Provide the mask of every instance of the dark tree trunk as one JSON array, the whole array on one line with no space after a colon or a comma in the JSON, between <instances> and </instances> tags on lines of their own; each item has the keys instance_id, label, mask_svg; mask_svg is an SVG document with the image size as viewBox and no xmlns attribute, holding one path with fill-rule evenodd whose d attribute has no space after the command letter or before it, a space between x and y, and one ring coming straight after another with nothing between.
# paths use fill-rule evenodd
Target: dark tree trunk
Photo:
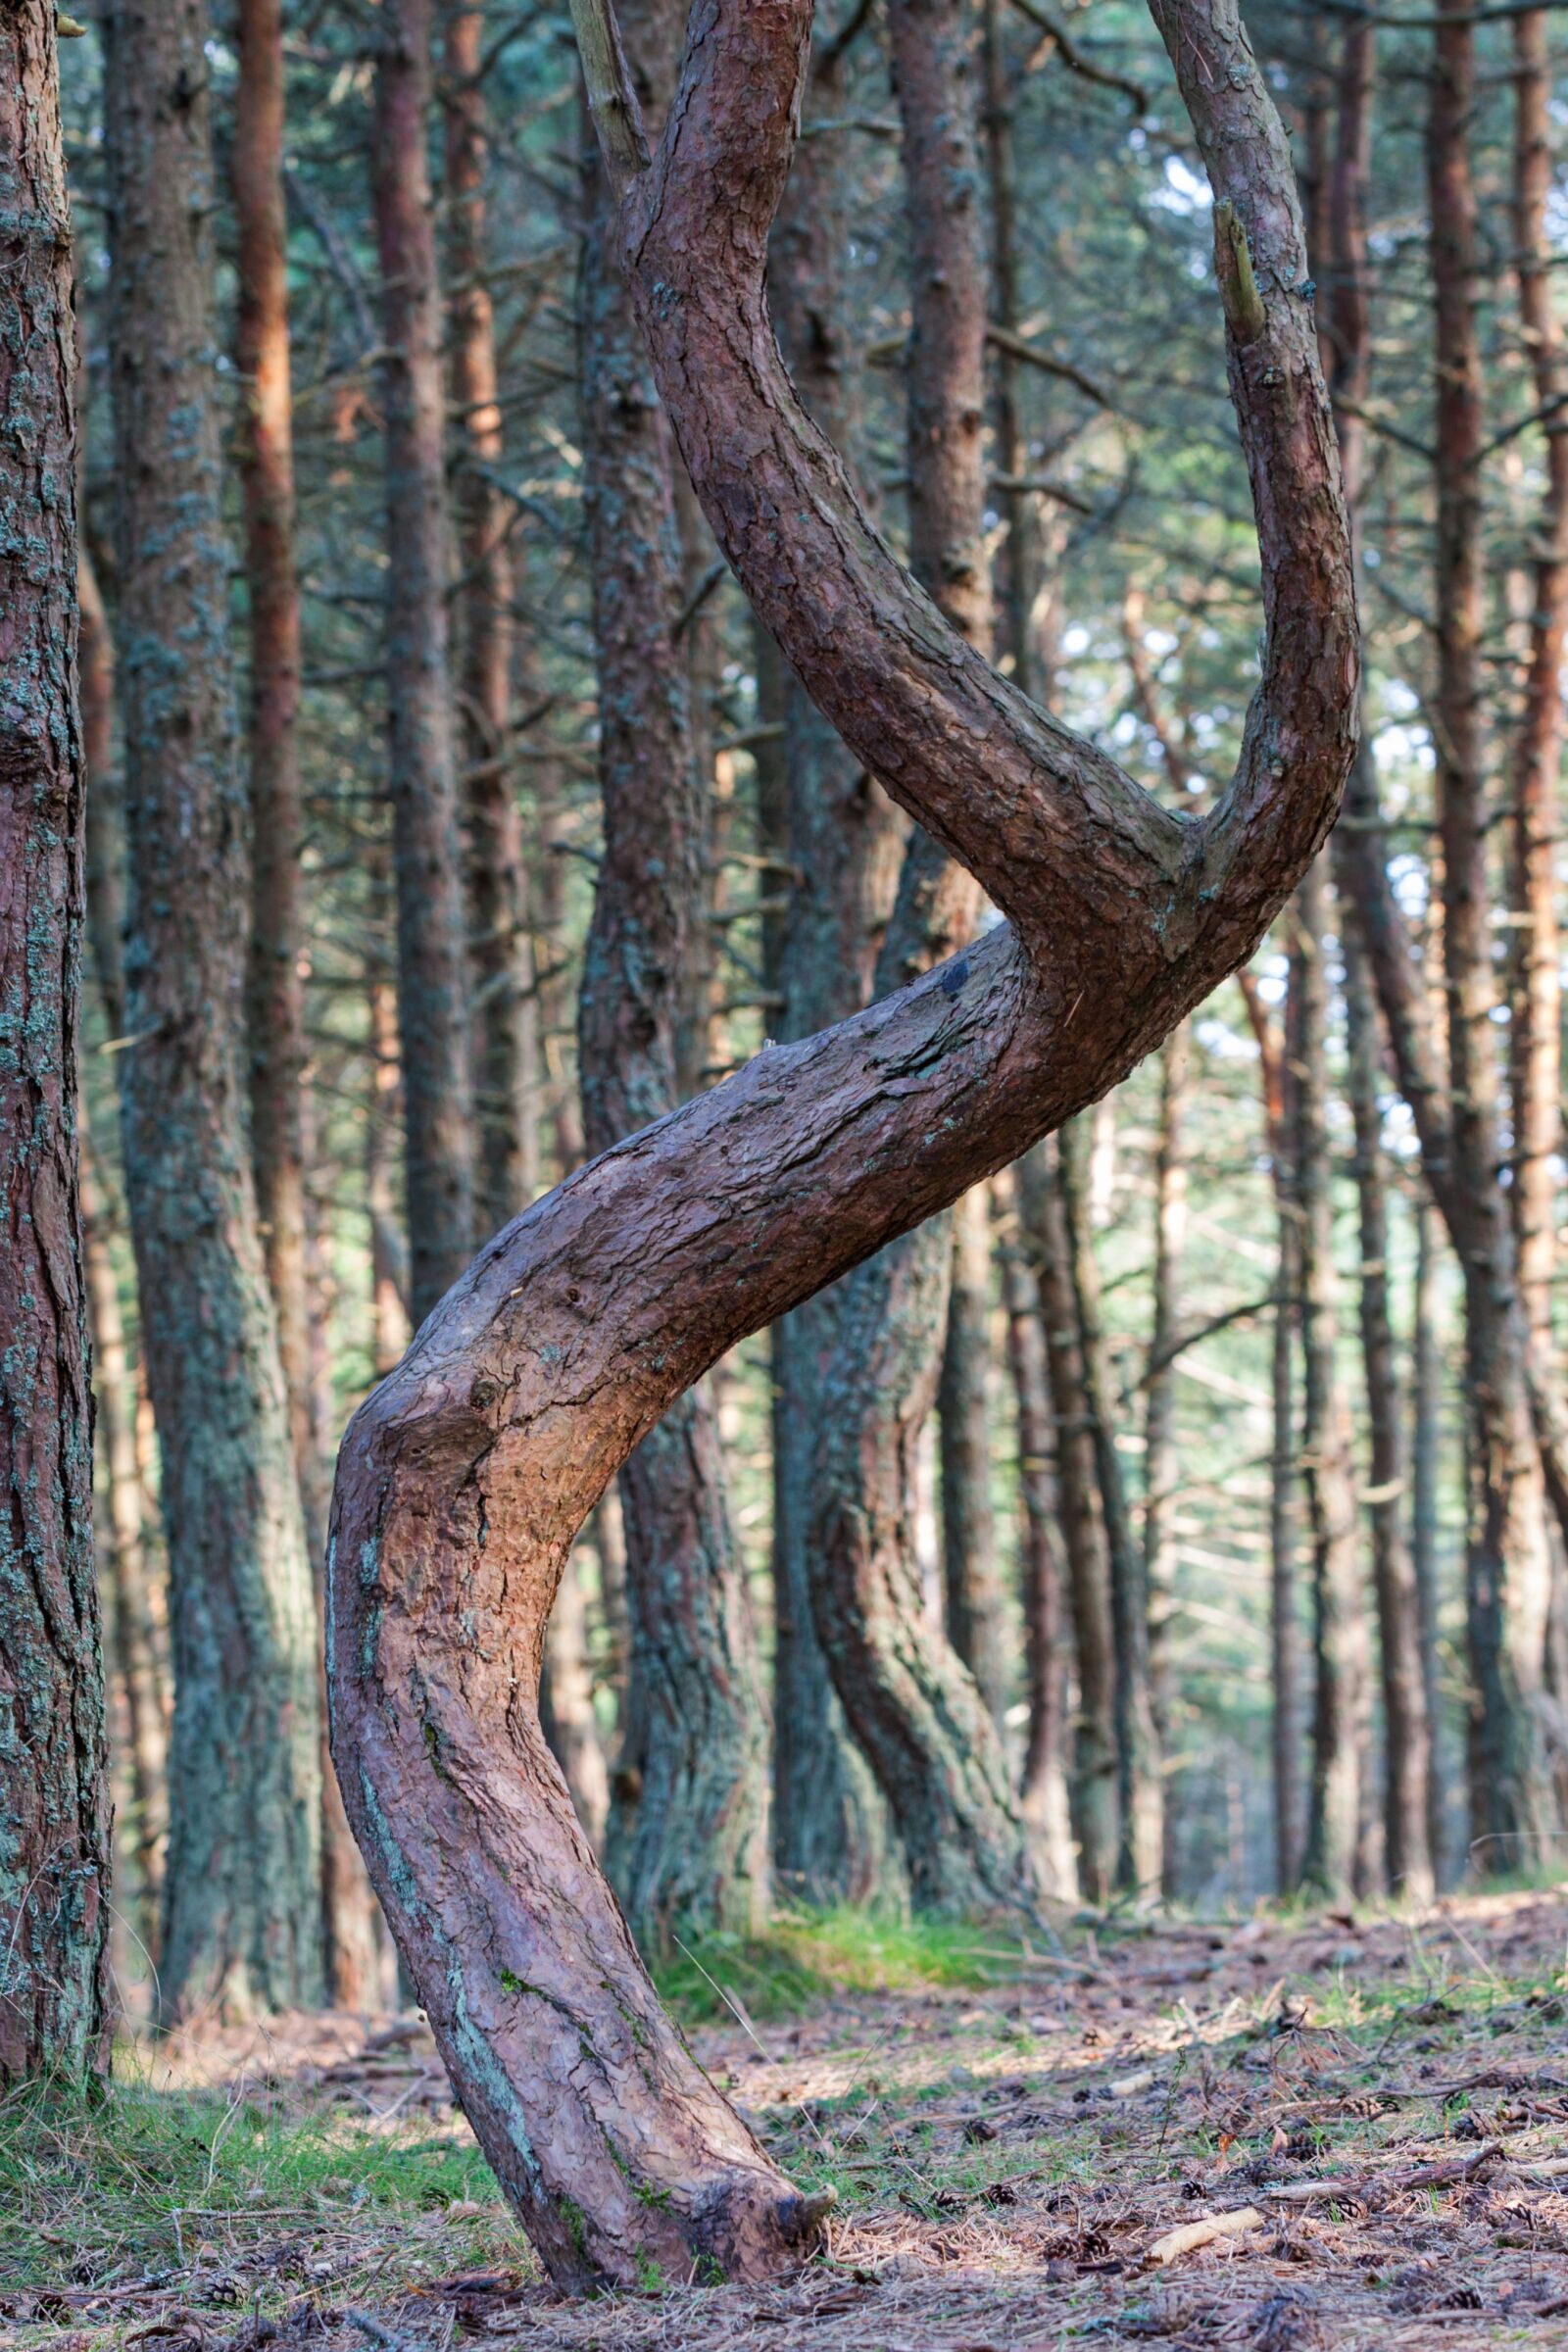
<instances>
[{"instance_id":1,"label":"dark tree trunk","mask_svg":"<svg viewBox=\"0 0 1568 2352\"><path fill-rule=\"evenodd\" d=\"M174 1691L161 1997L169 2015L219 2004L233 2012L307 2004L320 1993L320 1762L315 1605L249 1152L243 1083L247 802L236 754L226 646L228 615L215 347L206 10L198 0L116 0L105 16L112 250L110 343L115 418L118 562L124 730L129 871L127 1049L120 1057L127 1194L160 1450L170 1567Z\"/></svg>"},{"instance_id":2,"label":"dark tree trunk","mask_svg":"<svg viewBox=\"0 0 1568 2352\"><path fill-rule=\"evenodd\" d=\"M1294 1192L1295 1082L1251 973L1238 975L1258 1049L1265 1139L1269 1154L1277 1217L1278 1250L1271 1367L1272 1433L1270 1513L1270 1669L1276 1888L1282 1894L1294 1891L1299 1878L1303 1839L1301 1753L1302 1661L1297 1592L1297 1454L1295 1413L1296 1340L1300 1289L1300 1240Z\"/></svg>"},{"instance_id":3,"label":"dark tree trunk","mask_svg":"<svg viewBox=\"0 0 1568 2352\"><path fill-rule=\"evenodd\" d=\"M442 323L427 150L431 98L431 0L389 0L375 54L371 168L381 283L388 567L386 652L390 735L389 787L393 809L411 1315L417 1326L466 1263L471 1248L474 1189L465 917L454 731L449 686Z\"/></svg>"},{"instance_id":4,"label":"dark tree trunk","mask_svg":"<svg viewBox=\"0 0 1568 2352\"><path fill-rule=\"evenodd\" d=\"M0 236L8 325L0 355L0 506L8 520L0 560L0 653L7 688L0 728L0 1480L7 1539L0 1610L0 2085L40 2077L74 2083L108 2075L110 1806L97 1592L93 1574L92 1414L76 1154L76 1063L84 893L84 767L75 693L76 596L71 234L60 120L54 10L24 0L0 19L0 149L8 190Z\"/></svg>"},{"instance_id":5,"label":"dark tree trunk","mask_svg":"<svg viewBox=\"0 0 1568 2352\"><path fill-rule=\"evenodd\" d=\"M1423 1197L1415 1204L1416 1253L1412 1306L1410 1438L1411 1483L1409 1543L1417 1604L1420 1657L1431 1750L1428 1815L1428 1834L1434 1876L1440 1889L1446 1883L1446 1838L1439 1615L1439 1484L1442 1431L1443 1362L1437 1316L1437 1241L1432 1208Z\"/></svg>"},{"instance_id":6,"label":"dark tree trunk","mask_svg":"<svg viewBox=\"0 0 1568 2352\"><path fill-rule=\"evenodd\" d=\"M1020 1514L1019 1578L1027 1685L1028 1721L1019 1804L1042 1892L1070 1901L1079 1891L1068 1797L1066 1719L1067 1675L1070 1653L1062 1598L1064 1576L1058 1532L1059 1510L1054 1468L1055 1442L1051 1403L1050 1371L1040 1302L1013 1201L1017 1186L1004 1178L1009 1207L1001 1252L1009 1367L1015 1396Z\"/></svg>"},{"instance_id":7,"label":"dark tree trunk","mask_svg":"<svg viewBox=\"0 0 1568 2352\"><path fill-rule=\"evenodd\" d=\"M1170 1658L1170 1637L1176 1611L1176 1557L1171 1521L1180 1485L1175 1362L1182 1322L1181 1283L1186 1242L1188 1190L1185 1117L1191 1056L1190 1032L1183 1027L1168 1041L1161 1059L1159 1123L1155 1169L1152 1308L1145 1412L1145 1501L1142 1533L1144 1576L1148 1604L1150 1689L1159 1754L1168 1754L1172 1736L1173 1682ZM1163 1830L1162 1883L1169 1895L1172 1838L1167 1806Z\"/></svg>"},{"instance_id":8,"label":"dark tree trunk","mask_svg":"<svg viewBox=\"0 0 1568 2352\"><path fill-rule=\"evenodd\" d=\"M954 1648L973 1675L985 1704L1001 1731L1011 1692L1009 1626L997 1550L992 1494L989 1414L991 1278L990 1211L985 1189L978 1188L958 1204L953 1215L953 1257L947 1329L938 1389L938 1407L941 1418L942 1530L947 1630Z\"/></svg>"},{"instance_id":9,"label":"dark tree trunk","mask_svg":"<svg viewBox=\"0 0 1568 2352\"><path fill-rule=\"evenodd\" d=\"M1058 1174L1080 1341L1084 1410L1088 1420L1107 1553L1114 1650L1114 1709L1118 1814L1117 1885L1137 1897L1157 1896L1164 1862L1163 1781L1152 1703L1149 1644L1149 1594L1115 1439L1117 1413L1102 1311L1090 1207L1089 1130L1075 1122L1059 1138Z\"/></svg>"},{"instance_id":10,"label":"dark tree trunk","mask_svg":"<svg viewBox=\"0 0 1568 2352\"><path fill-rule=\"evenodd\" d=\"M935 611L875 533L784 374L763 298L767 230L787 172L810 22L809 0L698 0L677 101L655 163L606 7L584 0L577 19L597 128L621 195L620 235L656 373L720 545L782 650L861 759L875 755L902 802L989 889L1006 919L962 956L815 1039L762 1050L733 1076L575 1173L482 1254L353 1423L340 1459L331 1560L334 1735L359 1835L466 2113L553 2276L566 2284L777 2273L815 2239L821 2205L798 2197L684 2050L654 1995L539 1732L536 1700L545 1623L570 1541L633 1447L724 1350L942 1208L1106 1090L1251 951L1327 834L1353 751L1358 644L1332 430L1312 338L1294 296L1306 267L1285 136L1235 19L1216 28L1206 0L1162 0L1164 31L1213 179L1233 392L1256 496L1270 633L1238 778L1210 815L1185 825L1158 808L1103 753L1035 711ZM978 731L988 789L974 790Z\"/></svg>"},{"instance_id":11,"label":"dark tree trunk","mask_svg":"<svg viewBox=\"0 0 1568 2352\"><path fill-rule=\"evenodd\" d=\"M1298 1454L1308 1510L1314 1668L1310 1797L1301 1879L1316 1893L1338 1901L1370 1889L1378 1875L1366 1850L1364 1791L1369 1774L1372 1691L1369 1631L1362 1586L1348 1410L1338 1372L1338 1292L1328 1134L1327 1026L1329 1005L1327 874L1318 863L1298 891L1290 978L1289 1051L1294 1077L1293 1204L1298 1233L1303 1391Z\"/></svg>"},{"instance_id":12,"label":"dark tree trunk","mask_svg":"<svg viewBox=\"0 0 1568 2352\"><path fill-rule=\"evenodd\" d=\"M1472 1421L1467 1610L1472 1678L1471 1820L1478 1866L1496 1871L1527 1865L1549 1824L1550 1802L1536 1705L1542 1688L1550 1583L1544 1488L1523 1360L1525 1328L1516 1291L1514 1238L1499 1175L1501 1152L1487 847L1482 655L1486 588L1481 508L1482 367L1477 318L1477 206L1468 147L1476 97L1474 9L1451 10L1436 30L1428 133L1432 267L1436 316L1437 519L1435 594L1438 677L1433 710L1443 859L1444 954L1454 1205L1461 1224L1454 1237L1465 1274L1467 1391Z\"/></svg>"},{"instance_id":13,"label":"dark tree trunk","mask_svg":"<svg viewBox=\"0 0 1568 2352\"><path fill-rule=\"evenodd\" d=\"M539 1168L535 1097L538 1048L522 831L513 764L514 562L510 536L513 512L495 477L505 456L492 300L487 279L487 111L483 80L485 12L469 0L456 0L445 30L448 252L454 290L450 306L452 388L462 447L455 493L459 569L459 677L469 973L473 1010L472 1062L479 1150L475 1183L475 1241L482 1242L511 1219L538 1188Z\"/></svg>"},{"instance_id":14,"label":"dark tree trunk","mask_svg":"<svg viewBox=\"0 0 1568 2352\"><path fill-rule=\"evenodd\" d=\"M585 483L599 684L604 850L584 961L578 1039L587 1148L596 1152L677 1104L685 1037L699 1030L705 976L704 797L693 739L687 656L677 627L686 601L674 500L675 450L614 253L614 202L603 180L584 266L581 314ZM610 1850L630 1921L646 1944L707 1929L746 1932L761 1922L768 1885L766 1723L742 1566L731 1526L714 1399L706 1384L685 1393L621 1472L630 1623L631 1739L618 1762ZM663 0L649 0L623 19L641 94L662 115L677 59L677 25Z\"/></svg>"},{"instance_id":15,"label":"dark tree trunk","mask_svg":"<svg viewBox=\"0 0 1568 2352\"><path fill-rule=\"evenodd\" d=\"M1085 1383L1081 1332L1056 1147L1049 1144L1032 1153L1019 1170L1020 1204L1039 1286L1055 1437L1055 1481L1077 1664L1078 1709L1073 1744L1071 1809L1082 1892L1093 1903L1107 1900L1114 1885L1119 1837L1116 1719L1116 1666L1109 1557Z\"/></svg>"},{"instance_id":16,"label":"dark tree trunk","mask_svg":"<svg viewBox=\"0 0 1568 2352\"><path fill-rule=\"evenodd\" d=\"M779 1320L772 1332L774 1480L774 1861L787 1888L814 1899L863 1899L878 1890L888 1865L885 1810L869 1768L847 1729L812 1616L808 1563L822 1441L823 1385L832 1356L840 1298L828 1291ZM873 778L848 750L772 648L780 676L786 827L778 849L788 871L789 898L778 945L779 1037L802 1039L863 1007L896 888L904 820ZM855 463L859 425L858 365L846 310L845 272L852 230L851 141L825 133L799 146L769 248L769 288L781 345L801 398L819 429ZM831 50L816 61L810 91L813 113L824 121L842 117L845 94Z\"/></svg>"}]
</instances>

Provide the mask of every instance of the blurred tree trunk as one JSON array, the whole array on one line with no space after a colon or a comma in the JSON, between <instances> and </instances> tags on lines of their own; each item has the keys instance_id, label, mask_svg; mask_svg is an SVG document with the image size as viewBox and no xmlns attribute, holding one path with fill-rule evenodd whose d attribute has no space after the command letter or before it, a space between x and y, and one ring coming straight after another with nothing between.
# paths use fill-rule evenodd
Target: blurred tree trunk
<instances>
[{"instance_id":1,"label":"blurred tree trunk","mask_svg":"<svg viewBox=\"0 0 1568 2352\"><path fill-rule=\"evenodd\" d=\"M445 28L446 175L452 387L462 452L456 472L459 670L469 974L473 1016L472 1058L478 1137L474 1241L478 1246L516 1214L539 1187L536 1102L538 1045L522 830L514 776L511 510L496 478L505 448L498 385L493 304L488 282L487 175L489 143L483 73L485 14L472 0L454 0Z\"/></svg>"},{"instance_id":2,"label":"blurred tree trunk","mask_svg":"<svg viewBox=\"0 0 1568 2352\"><path fill-rule=\"evenodd\" d=\"M1023 1623L1028 1717L1019 1803L1043 1893L1068 1900L1077 1897L1078 1879L1068 1796L1066 1706L1070 1654L1062 1601L1063 1582L1049 1367L1039 1293L1032 1276L1018 1211L1016 1179L1008 1175L997 1180L993 1196L1005 1214L1000 1252L1009 1367L1015 1398L1020 1516L1019 1596Z\"/></svg>"},{"instance_id":3,"label":"blurred tree trunk","mask_svg":"<svg viewBox=\"0 0 1568 2352\"><path fill-rule=\"evenodd\" d=\"M1169 1641L1176 1611L1176 1548L1171 1523L1181 1476L1178 1456L1175 1357L1182 1324L1181 1281L1186 1243L1188 1179L1185 1124L1191 1056L1191 1032L1185 1025L1167 1041L1160 1062L1159 1123L1154 1175L1154 1260L1145 1416L1145 1503L1142 1536L1144 1584L1147 1596L1150 1692L1161 1764L1171 1743L1173 1689ZM1171 1894L1172 1837L1167 1805L1163 1810L1161 1878L1164 1892Z\"/></svg>"},{"instance_id":4,"label":"blurred tree trunk","mask_svg":"<svg viewBox=\"0 0 1568 2352\"><path fill-rule=\"evenodd\" d=\"M216 375L206 9L196 0L115 0L106 15L106 100L112 236L110 345L115 416L118 566L124 729L129 870L127 1049L120 1058L127 1196L138 1269L145 1352L162 1456L174 1676L161 1997L165 2014L307 2006L320 1993L320 1746L315 1610L273 1314L259 1228L244 1103L244 990L249 871L227 657L228 599Z\"/></svg>"},{"instance_id":5,"label":"blurred tree trunk","mask_svg":"<svg viewBox=\"0 0 1568 2352\"><path fill-rule=\"evenodd\" d=\"M252 925L248 978L251 1142L262 1242L277 1321L278 1347L310 1553L318 1565L324 1553L327 1490L315 1400L307 1194L307 1065L302 858L304 824L298 743L300 651L283 159L285 84L281 0L239 0L238 62L231 173L238 238L236 364L243 390L239 440L251 656L249 751L252 858ZM322 1907L329 1997L339 2006L364 2010L372 2004L375 1967L373 1898L344 1812L328 1748L321 1663Z\"/></svg>"},{"instance_id":6,"label":"blurred tree trunk","mask_svg":"<svg viewBox=\"0 0 1568 2352\"><path fill-rule=\"evenodd\" d=\"M1435 585L1437 680L1433 709L1443 863L1444 946L1455 1237L1465 1275L1467 1392L1472 1419L1467 1605L1473 1695L1470 1756L1471 1823L1479 1866L1495 1871L1528 1866L1550 1824L1551 1803L1536 1708L1543 1683L1550 1584L1543 1478L1529 1399L1511 1221L1498 1175L1502 1155L1492 959L1482 659L1486 580L1481 504L1482 367L1476 307L1479 278L1476 197L1468 147L1476 101L1474 10L1454 9L1437 24L1428 126L1432 269L1436 315L1437 526Z\"/></svg>"},{"instance_id":7,"label":"blurred tree trunk","mask_svg":"<svg viewBox=\"0 0 1568 2352\"><path fill-rule=\"evenodd\" d=\"M823 1444L823 1393L842 1297L832 1289L806 1302L772 1328L774 1488L774 1683L773 1848L776 1869L790 1892L816 1900L865 1899L880 1888L889 1864L886 1812L870 1770L845 1722L812 1615L809 1554ZM774 939L781 1040L808 1037L865 1004L896 887L904 819L815 708L767 639L776 680L770 705L782 726L782 826L774 841L788 900ZM804 404L828 438L854 463L860 438L860 372L846 309L854 191L852 141L826 133L799 145L769 247L769 286L781 346ZM845 109L840 64L830 46L816 53L808 95L813 119L836 120Z\"/></svg>"},{"instance_id":8,"label":"blurred tree trunk","mask_svg":"<svg viewBox=\"0 0 1568 2352\"><path fill-rule=\"evenodd\" d=\"M938 1391L941 1438L943 1557L947 1630L954 1648L968 1667L1000 1731L1003 1727L1011 1690L1009 1626L997 1550L993 1502L989 1409L991 1277L991 1223L986 1187L978 1187L953 1212L953 1257L947 1329Z\"/></svg>"},{"instance_id":9,"label":"blurred tree trunk","mask_svg":"<svg viewBox=\"0 0 1568 2352\"><path fill-rule=\"evenodd\" d=\"M597 1153L677 1104L686 1037L701 1025L706 975L703 791L693 739L688 663L678 625L686 602L675 509L673 443L613 251L613 202L602 181L585 258L580 313L586 497L600 704L600 770L605 834L579 1004L579 1059L586 1146ZM656 1946L698 1930L751 1931L764 1915L768 1885L766 1722L748 1597L730 1517L714 1400L707 1383L685 1394L621 1470L630 1629L629 1744L618 1759L611 1829L612 1864L634 1931ZM678 22L665 0L624 10L621 28L643 98L662 119L678 54Z\"/></svg>"},{"instance_id":10,"label":"blurred tree trunk","mask_svg":"<svg viewBox=\"0 0 1568 2352\"><path fill-rule=\"evenodd\" d=\"M410 1312L416 1327L466 1263L471 1250L474 1187L468 1004L457 773L448 667L443 335L427 149L431 102L431 0L388 0L375 51L371 172L381 281L388 571L386 655L398 931L398 999L404 1101Z\"/></svg>"},{"instance_id":11,"label":"blurred tree trunk","mask_svg":"<svg viewBox=\"0 0 1568 2352\"><path fill-rule=\"evenodd\" d=\"M1438 1324L1437 1271L1438 1248L1433 1209L1423 1194L1415 1202L1416 1248L1411 1328L1410 1552L1416 1593L1420 1659L1431 1752L1428 1810L1428 1837L1435 1879L1440 1890L1446 1882L1446 1839L1439 1616L1439 1483L1442 1430L1443 1359Z\"/></svg>"},{"instance_id":12,"label":"blurred tree trunk","mask_svg":"<svg viewBox=\"0 0 1568 2352\"><path fill-rule=\"evenodd\" d=\"M1335 1901L1371 1889L1381 1876L1367 1850L1372 1689L1369 1631L1362 1588L1348 1409L1337 1369L1338 1295L1328 1134L1327 1028L1329 1007L1327 873L1320 859L1305 877L1297 894L1291 962L1288 1049L1296 1082L1293 1191L1299 1242L1303 1393L1298 1453L1310 1527L1314 1686L1310 1801L1301 1878L1310 1888Z\"/></svg>"},{"instance_id":13,"label":"blurred tree trunk","mask_svg":"<svg viewBox=\"0 0 1568 2352\"><path fill-rule=\"evenodd\" d=\"M1091 1902L1106 1901L1114 1886L1119 1845L1115 1649L1109 1554L1086 1391L1082 1341L1055 1143L1050 1140L1030 1152L1018 1169L1019 1197L1029 1253L1035 1266L1046 1340L1055 1441L1056 1487L1078 1673L1078 1702L1071 1788L1071 1808L1083 1895Z\"/></svg>"},{"instance_id":14,"label":"blurred tree trunk","mask_svg":"<svg viewBox=\"0 0 1568 2352\"><path fill-rule=\"evenodd\" d=\"M1158 1894L1163 1862L1163 1782L1152 1694L1149 1644L1149 1598L1142 1551L1137 1542L1114 1434L1117 1411L1101 1303L1099 1268L1093 1243L1091 1129L1077 1120L1059 1131L1057 1172L1080 1342L1084 1404L1100 1492L1108 1566L1113 1636L1118 1833L1117 1886L1141 1898Z\"/></svg>"},{"instance_id":15,"label":"blurred tree trunk","mask_svg":"<svg viewBox=\"0 0 1568 2352\"><path fill-rule=\"evenodd\" d=\"M8 686L0 722L0 1191L7 1236L0 1256L0 1350L6 1404L0 1416L0 1494L4 1498L7 1566L0 1580L0 2086L36 2078L74 2086L108 2074L111 2020L109 1970L111 1814L93 1535L90 1354L77 1191L76 1062L83 897L85 783L75 694L76 593L71 234L60 120L54 9L26 0L0 16L0 136L8 193L0 227L0 281L6 286L7 331L0 349L0 506L7 523L0 559L0 641Z\"/></svg>"}]
</instances>

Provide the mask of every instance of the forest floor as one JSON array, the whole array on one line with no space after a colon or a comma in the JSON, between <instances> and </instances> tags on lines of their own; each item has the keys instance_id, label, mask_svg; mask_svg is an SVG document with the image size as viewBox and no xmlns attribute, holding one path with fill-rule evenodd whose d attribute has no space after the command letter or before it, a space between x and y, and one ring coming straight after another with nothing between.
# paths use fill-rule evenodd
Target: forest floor
<instances>
[{"instance_id":1,"label":"forest floor","mask_svg":"<svg viewBox=\"0 0 1568 2352\"><path fill-rule=\"evenodd\" d=\"M1347 1915L1069 1935L1076 1974L997 1941L799 1922L762 1947L706 1946L668 1984L700 2055L798 2181L839 2188L828 2255L773 2289L667 2286L572 2305L541 2284L416 2020L306 2019L244 2032L194 2034L127 2053L108 2104L68 2114L14 2100L0 2110L0 2342L24 2352L439 2352L512 2339L521 2352L1045 2352L1081 2343L1313 2352L1315 2347L1568 2345L1568 1890L1457 1898L1417 1919Z\"/></svg>"}]
</instances>

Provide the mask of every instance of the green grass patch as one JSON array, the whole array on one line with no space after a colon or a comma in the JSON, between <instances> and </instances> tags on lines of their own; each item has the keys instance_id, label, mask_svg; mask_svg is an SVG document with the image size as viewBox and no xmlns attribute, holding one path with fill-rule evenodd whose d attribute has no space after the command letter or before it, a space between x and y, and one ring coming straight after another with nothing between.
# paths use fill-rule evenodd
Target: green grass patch
<instances>
[{"instance_id":1,"label":"green grass patch","mask_svg":"<svg viewBox=\"0 0 1568 2352\"><path fill-rule=\"evenodd\" d=\"M364 2240L367 2263L381 2263L380 2240L403 2233L411 2257L416 2252L407 2225L417 2215L461 2235L444 2253L516 2262L522 2249L488 2165L466 2135L436 2135L424 2119L400 2132L379 2131L336 2108L302 2116L282 2110L264 2090L230 2099L219 2093L161 2090L129 2071L102 2099L17 2092L0 2103L0 2279L9 2287L80 2287L144 2277L235 2267L263 2239L325 2233L344 2242L351 2269L355 2240Z\"/></svg>"},{"instance_id":2,"label":"green grass patch","mask_svg":"<svg viewBox=\"0 0 1568 2352\"><path fill-rule=\"evenodd\" d=\"M883 1992L984 1985L1009 1981L1028 1965L1030 1954L1022 1940L994 1926L936 1920L913 1920L846 1907L783 1911L755 1938L715 1933L674 1948L654 1970L660 1993L685 2024L705 2024L732 2015L727 1993L758 2023L789 2018L845 1992Z\"/></svg>"}]
</instances>

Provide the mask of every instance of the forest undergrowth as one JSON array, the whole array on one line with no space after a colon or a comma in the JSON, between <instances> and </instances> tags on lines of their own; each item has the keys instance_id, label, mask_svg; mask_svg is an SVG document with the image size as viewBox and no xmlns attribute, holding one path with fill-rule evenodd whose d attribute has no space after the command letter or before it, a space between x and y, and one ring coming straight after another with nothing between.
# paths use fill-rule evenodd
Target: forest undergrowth
<instances>
[{"instance_id":1,"label":"forest undergrowth","mask_svg":"<svg viewBox=\"0 0 1568 2352\"><path fill-rule=\"evenodd\" d=\"M109 2100L89 2109L16 2094L0 2112L0 2340L22 2352L249 2352L309 2342L323 2352L435 2352L506 2338L548 2352L811 2345L841 2352L1029 2352L1075 2344L1237 2345L1263 2352L1369 2345L1568 2345L1568 1891L1523 1890L1449 1901L1419 1916L1336 1914L1068 1931L1066 1965L984 1930L922 1930L842 1914L785 1919L765 1942L681 1949L662 1979L702 2058L797 2180L840 2195L828 2255L777 2289L700 2287L650 2273L644 2293L571 2305L545 2285L466 2129L419 2020L314 2017L126 2045Z\"/></svg>"}]
</instances>

